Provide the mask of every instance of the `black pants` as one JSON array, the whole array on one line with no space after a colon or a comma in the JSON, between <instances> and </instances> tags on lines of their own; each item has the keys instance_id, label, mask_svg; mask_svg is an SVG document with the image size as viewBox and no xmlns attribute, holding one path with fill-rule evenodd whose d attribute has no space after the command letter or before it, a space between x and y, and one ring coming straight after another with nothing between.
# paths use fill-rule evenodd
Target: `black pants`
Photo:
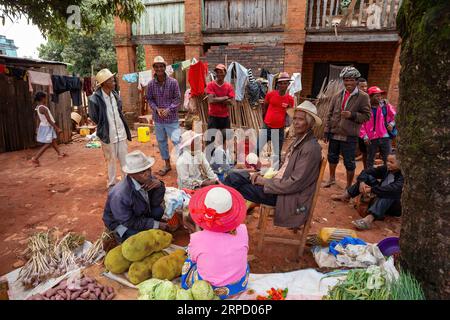
<instances>
[{"instance_id":1,"label":"black pants","mask_svg":"<svg viewBox=\"0 0 450 320\"><path fill-rule=\"evenodd\" d=\"M226 137L226 129L230 129L230 118L228 117L217 117L209 115L208 116L208 129L216 129L221 131L222 137L222 141L225 141ZM207 142L208 145L215 142L215 135L206 137L208 139ZM211 154L206 154L207 158L210 163L211 159L211 158L215 148L212 148Z\"/></svg>"},{"instance_id":2,"label":"black pants","mask_svg":"<svg viewBox=\"0 0 450 320\"><path fill-rule=\"evenodd\" d=\"M391 139L389 138L381 138L379 139L375 139L370 141L370 143L367 147L367 168L369 168L373 167L374 163L375 156L379 149L382 158L384 162L384 164L386 164L388 155L390 154L391 150Z\"/></svg>"},{"instance_id":3,"label":"black pants","mask_svg":"<svg viewBox=\"0 0 450 320\"><path fill-rule=\"evenodd\" d=\"M376 220L380 220L384 219L385 215L397 216L401 216L401 203L400 199L395 199L381 198L377 197L372 205L368 209L369 213L373 215ZM359 188L360 182L358 182L347 189L348 194L353 198L358 196L360 193ZM370 179L369 181L365 181L366 184L372 187L379 185L378 180L374 179Z\"/></svg>"},{"instance_id":4,"label":"black pants","mask_svg":"<svg viewBox=\"0 0 450 320\"><path fill-rule=\"evenodd\" d=\"M328 156L328 162L331 164L339 164L339 156L341 152L344 159L344 165L347 171L354 171L356 167L356 160L355 162L356 153L357 137L347 137L347 141L341 141L333 139L329 139Z\"/></svg>"},{"instance_id":5,"label":"black pants","mask_svg":"<svg viewBox=\"0 0 450 320\"><path fill-rule=\"evenodd\" d=\"M240 192L245 199L252 202L260 204L264 204L272 206L276 206L277 195L265 193L263 186L255 185L251 184L250 177L249 173L244 170L231 170L228 175L225 179L224 184L233 188Z\"/></svg>"}]
</instances>

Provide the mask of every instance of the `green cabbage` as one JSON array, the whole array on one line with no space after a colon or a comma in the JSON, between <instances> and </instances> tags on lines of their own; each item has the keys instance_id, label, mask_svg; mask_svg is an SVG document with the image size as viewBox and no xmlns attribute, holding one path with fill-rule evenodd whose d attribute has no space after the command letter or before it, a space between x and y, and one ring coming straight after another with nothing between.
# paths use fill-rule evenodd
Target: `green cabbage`
<instances>
[{"instance_id":1,"label":"green cabbage","mask_svg":"<svg viewBox=\"0 0 450 320\"><path fill-rule=\"evenodd\" d=\"M192 294L191 289L185 290L181 288L178 288L176 296L176 300L194 300Z\"/></svg>"},{"instance_id":2,"label":"green cabbage","mask_svg":"<svg viewBox=\"0 0 450 320\"><path fill-rule=\"evenodd\" d=\"M215 295L211 285L207 282L203 280L195 281L191 289L194 300L213 300Z\"/></svg>"},{"instance_id":3,"label":"green cabbage","mask_svg":"<svg viewBox=\"0 0 450 320\"><path fill-rule=\"evenodd\" d=\"M151 279L144 281L137 285L137 286L139 290L139 294L138 299L141 300L155 300L155 294L156 288L160 286L164 281L159 279Z\"/></svg>"},{"instance_id":4,"label":"green cabbage","mask_svg":"<svg viewBox=\"0 0 450 320\"><path fill-rule=\"evenodd\" d=\"M158 300L176 300L177 290L178 287L168 280L164 280L161 284L156 287L155 292L155 299Z\"/></svg>"}]
</instances>

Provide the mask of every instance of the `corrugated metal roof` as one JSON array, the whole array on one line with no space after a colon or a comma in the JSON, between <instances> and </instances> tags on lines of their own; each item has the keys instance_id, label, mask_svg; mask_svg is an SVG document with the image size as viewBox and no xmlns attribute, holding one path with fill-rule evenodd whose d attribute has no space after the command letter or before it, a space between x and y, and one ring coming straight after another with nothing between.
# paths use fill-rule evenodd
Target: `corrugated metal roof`
<instances>
[{"instance_id":1,"label":"corrugated metal roof","mask_svg":"<svg viewBox=\"0 0 450 320\"><path fill-rule=\"evenodd\" d=\"M39 59L26 58L18 57L12 57L4 55L0 55L0 61L1 63L20 64L41 64L62 65L68 65L68 63L61 62L57 61L50 61Z\"/></svg>"}]
</instances>

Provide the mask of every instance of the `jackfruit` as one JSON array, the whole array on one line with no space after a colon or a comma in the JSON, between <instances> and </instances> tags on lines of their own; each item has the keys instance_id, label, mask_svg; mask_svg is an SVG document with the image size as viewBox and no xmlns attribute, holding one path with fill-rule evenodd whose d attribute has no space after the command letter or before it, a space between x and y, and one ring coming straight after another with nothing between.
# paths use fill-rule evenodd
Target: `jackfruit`
<instances>
[{"instance_id":1,"label":"jackfruit","mask_svg":"<svg viewBox=\"0 0 450 320\"><path fill-rule=\"evenodd\" d=\"M154 263L152 267L152 278L172 280L180 276L182 271L183 264L187 257L185 250L180 249L173 252L167 256L161 258Z\"/></svg>"},{"instance_id":2,"label":"jackfruit","mask_svg":"<svg viewBox=\"0 0 450 320\"><path fill-rule=\"evenodd\" d=\"M163 251L159 251L152 254L141 261L132 263L128 271L128 278L130 282L136 285L146 280L151 278L152 272L152 267L155 262L166 255Z\"/></svg>"},{"instance_id":3,"label":"jackfruit","mask_svg":"<svg viewBox=\"0 0 450 320\"><path fill-rule=\"evenodd\" d=\"M155 243L156 243L153 235L148 233L147 231L144 231L130 237L123 242L122 247L122 253L124 257L128 260L133 262L140 261L151 254L156 251L161 251L156 249Z\"/></svg>"},{"instance_id":4,"label":"jackfruit","mask_svg":"<svg viewBox=\"0 0 450 320\"><path fill-rule=\"evenodd\" d=\"M110 250L106 256L104 262L106 269L113 273L119 274L124 272L127 271L131 264L131 262L126 259L122 254L122 245L120 245Z\"/></svg>"},{"instance_id":5,"label":"jackfruit","mask_svg":"<svg viewBox=\"0 0 450 320\"><path fill-rule=\"evenodd\" d=\"M170 246L173 238L172 234L158 229L152 229L147 231L146 230L147 234L152 235L155 241L155 251L160 251Z\"/></svg>"}]
</instances>

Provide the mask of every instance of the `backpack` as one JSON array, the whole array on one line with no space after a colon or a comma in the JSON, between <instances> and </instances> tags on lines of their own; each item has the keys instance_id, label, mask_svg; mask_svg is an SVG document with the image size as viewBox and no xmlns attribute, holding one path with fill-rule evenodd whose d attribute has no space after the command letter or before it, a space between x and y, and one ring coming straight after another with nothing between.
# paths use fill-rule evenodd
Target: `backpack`
<instances>
[{"instance_id":1,"label":"backpack","mask_svg":"<svg viewBox=\"0 0 450 320\"><path fill-rule=\"evenodd\" d=\"M382 113L384 117L384 123L386 128L386 130L388 126L387 117L387 108L385 103L383 103L382 108ZM391 139L395 138L398 134L398 129L397 131L396 125L394 125L392 131L387 130L389 136Z\"/></svg>"}]
</instances>

